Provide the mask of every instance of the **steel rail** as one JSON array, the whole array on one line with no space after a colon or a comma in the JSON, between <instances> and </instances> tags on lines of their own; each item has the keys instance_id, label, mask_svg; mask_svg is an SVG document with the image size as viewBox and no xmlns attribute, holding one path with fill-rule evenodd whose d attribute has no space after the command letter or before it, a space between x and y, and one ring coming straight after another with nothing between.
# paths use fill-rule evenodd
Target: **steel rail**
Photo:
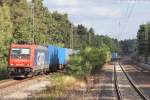
<instances>
[{"instance_id":1,"label":"steel rail","mask_svg":"<svg viewBox=\"0 0 150 100\"><path fill-rule=\"evenodd\" d=\"M134 83L132 79L122 66L119 62L119 65L121 68L126 77L132 86L135 90L140 96L143 100L149 100L139 88L137 88L136 84L135 86L135 81Z\"/></svg>"},{"instance_id":2,"label":"steel rail","mask_svg":"<svg viewBox=\"0 0 150 100\"><path fill-rule=\"evenodd\" d=\"M42 76L36 76L32 78L30 78L19 80L12 80L1 83L4 85L0 85L0 90L10 87L15 85L15 86L22 83L32 80L37 79L41 77L44 77ZM11 81L12 81L12 82L11 83ZM8 82L10 83L7 83Z\"/></svg>"},{"instance_id":3,"label":"steel rail","mask_svg":"<svg viewBox=\"0 0 150 100\"><path fill-rule=\"evenodd\" d=\"M116 68L116 64L114 62L114 84L117 95L118 100L123 100L123 98L119 89L117 77Z\"/></svg>"}]
</instances>

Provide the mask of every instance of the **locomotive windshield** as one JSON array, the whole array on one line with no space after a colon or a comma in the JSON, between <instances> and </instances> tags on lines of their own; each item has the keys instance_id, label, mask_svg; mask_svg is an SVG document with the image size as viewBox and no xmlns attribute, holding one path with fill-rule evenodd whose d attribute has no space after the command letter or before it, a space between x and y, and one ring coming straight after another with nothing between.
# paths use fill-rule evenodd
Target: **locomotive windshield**
<instances>
[{"instance_id":1,"label":"locomotive windshield","mask_svg":"<svg viewBox=\"0 0 150 100\"><path fill-rule=\"evenodd\" d=\"M29 59L30 57L30 49L28 48L12 48L11 53L11 57L18 59Z\"/></svg>"}]
</instances>

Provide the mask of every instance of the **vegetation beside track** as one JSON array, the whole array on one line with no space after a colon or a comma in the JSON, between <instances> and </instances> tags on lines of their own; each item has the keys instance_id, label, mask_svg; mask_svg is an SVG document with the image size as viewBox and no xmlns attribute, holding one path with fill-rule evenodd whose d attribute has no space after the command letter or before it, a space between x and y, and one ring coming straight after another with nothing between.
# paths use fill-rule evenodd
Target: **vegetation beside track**
<instances>
[{"instance_id":1,"label":"vegetation beside track","mask_svg":"<svg viewBox=\"0 0 150 100\"><path fill-rule=\"evenodd\" d=\"M78 80L74 77L69 75L66 75L62 73L54 73L50 76L51 86L47 86L47 88L39 93L35 94L37 95L29 99L34 100L38 100L36 99L41 100L52 100L59 99L57 100L67 98L67 96L72 89L75 85L77 82L83 84L85 84L85 82Z\"/></svg>"},{"instance_id":2,"label":"vegetation beside track","mask_svg":"<svg viewBox=\"0 0 150 100\"><path fill-rule=\"evenodd\" d=\"M0 80L7 79L8 78L7 69L6 65L2 64L0 64Z\"/></svg>"},{"instance_id":3,"label":"vegetation beside track","mask_svg":"<svg viewBox=\"0 0 150 100\"><path fill-rule=\"evenodd\" d=\"M95 67L101 67L107 62L110 60L110 50L108 46L104 45L102 47L98 48L96 48L88 47L81 51L79 54L75 55L72 56L67 67L68 67L69 71L69 73L73 75L82 78L80 77L84 77L89 74L90 74L90 73L94 66Z\"/></svg>"},{"instance_id":4,"label":"vegetation beside track","mask_svg":"<svg viewBox=\"0 0 150 100\"><path fill-rule=\"evenodd\" d=\"M100 70L104 64L110 60L110 48L105 45L101 46L103 47L97 48L88 47L83 50L79 53L75 55L73 55L69 61L69 63L67 66L67 73L56 73L52 74L51 79L52 85L45 90L38 94L38 97L32 98L33 99L37 99L37 98L42 100L42 99L46 100L53 99L61 97L66 98L68 94L72 91L75 91L72 89L77 88L76 85L78 84L79 87L83 87L85 89L89 88L85 86L87 85L87 84L89 80L88 80L90 76L93 71ZM97 70L94 70L95 69Z\"/></svg>"}]
</instances>

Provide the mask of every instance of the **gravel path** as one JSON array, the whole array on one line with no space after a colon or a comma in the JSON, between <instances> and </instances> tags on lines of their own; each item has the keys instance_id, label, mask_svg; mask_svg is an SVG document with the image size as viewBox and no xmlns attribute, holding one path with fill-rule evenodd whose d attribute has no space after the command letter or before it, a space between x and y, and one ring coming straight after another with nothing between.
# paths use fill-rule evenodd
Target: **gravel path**
<instances>
[{"instance_id":1,"label":"gravel path","mask_svg":"<svg viewBox=\"0 0 150 100\"><path fill-rule=\"evenodd\" d=\"M104 66L103 71L104 71L103 76L103 80L102 78L100 85L101 83L100 95L100 99L105 100L116 100L115 95L114 85L113 78L113 66L115 65L106 65L108 66Z\"/></svg>"}]
</instances>

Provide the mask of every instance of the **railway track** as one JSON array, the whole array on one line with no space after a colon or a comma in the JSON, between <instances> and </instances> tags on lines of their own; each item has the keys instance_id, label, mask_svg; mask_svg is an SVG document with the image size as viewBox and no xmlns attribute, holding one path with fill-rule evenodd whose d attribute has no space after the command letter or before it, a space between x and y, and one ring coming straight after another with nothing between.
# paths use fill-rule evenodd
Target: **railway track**
<instances>
[{"instance_id":1,"label":"railway track","mask_svg":"<svg viewBox=\"0 0 150 100\"><path fill-rule=\"evenodd\" d=\"M116 68L116 64L114 62L114 85L116 92L118 100L123 100L123 98L119 89L118 81L117 76Z\"/></svg>"},{"instance_id":2,"label":"railway track","mask_svg":"<svg viewBox=\"0 0 150 100\"><path fill-rule=\"evenodd\" d=\"M1 90L10 86L13 86L13 84L16 84L20 81L18 80L7 80L0 82L0 90Z\"/></svg>"},{"instance_id":3,"label":"railway track","mask_svg":"<svg viewBox=\"0 0 150 100\"><path fill-rule=\"evenodd\" d=\"M34 83L38 81L36 80L40 80L44 78L46 76L43 76L39 75L41 76L36 76L32 78L30 78L19 80L12 80L12 79L0 82L0 99L1 100L1 98L2 98L6 95L10 94L17 91L18 90L23 88L24 87Z\"/></svg>"},{"instance_id":4,"label":"railway track","mask_svg":"<svg viewBox=\"0 0 150 100\"><path fill-rule=\"evenodd\" d=\"M136 65L137 66L134 66L135 69L143 73L144 74L148 75L149 77L150 73L150 70L148 70L142 67L140 67Z\"/></svg>"},{"instance_id":5,"label":"railway track","mask_svg":"<svg viewBox=\"0 0 150 100\"><path fill-rule=\"evenodd\" d=\"M15 79L11 79L1 80L0 83L0 90L13 86L18 84L32 80L37 79L43 77L47 76L45 75L47 74L41 74L43 75L38 75L31 78L20 78L13 80ZM64 73L64 70L58 70L59 73Z\"/></svg>"},{"instance_id":6,"label":"railway track","mask_svg":"<svg viewBox=\"0 0 150 100\"><path fill-rule=\"evenodd\" d=\"M123 92L121 91L121 87L119 86L119 82L117 74L116 65L118 68L119 66L124 76L127 80L129 84L127 85L131 86L127 88L131 88L129 89L135 92L133 95L134 97L136 92L136 95L138 95L137 98L139 100L139 99L142 100L150 100L150 99L148 99L142 91L138 88L137 87L131 78L128 74L127 72L126 74L126 72L121 64L118 64L118 67L115 63L114 66L114 84L117 96L118 100L124 100ZM132 95L131 93L130 96Z\"/></svg>"}]
</instances>

